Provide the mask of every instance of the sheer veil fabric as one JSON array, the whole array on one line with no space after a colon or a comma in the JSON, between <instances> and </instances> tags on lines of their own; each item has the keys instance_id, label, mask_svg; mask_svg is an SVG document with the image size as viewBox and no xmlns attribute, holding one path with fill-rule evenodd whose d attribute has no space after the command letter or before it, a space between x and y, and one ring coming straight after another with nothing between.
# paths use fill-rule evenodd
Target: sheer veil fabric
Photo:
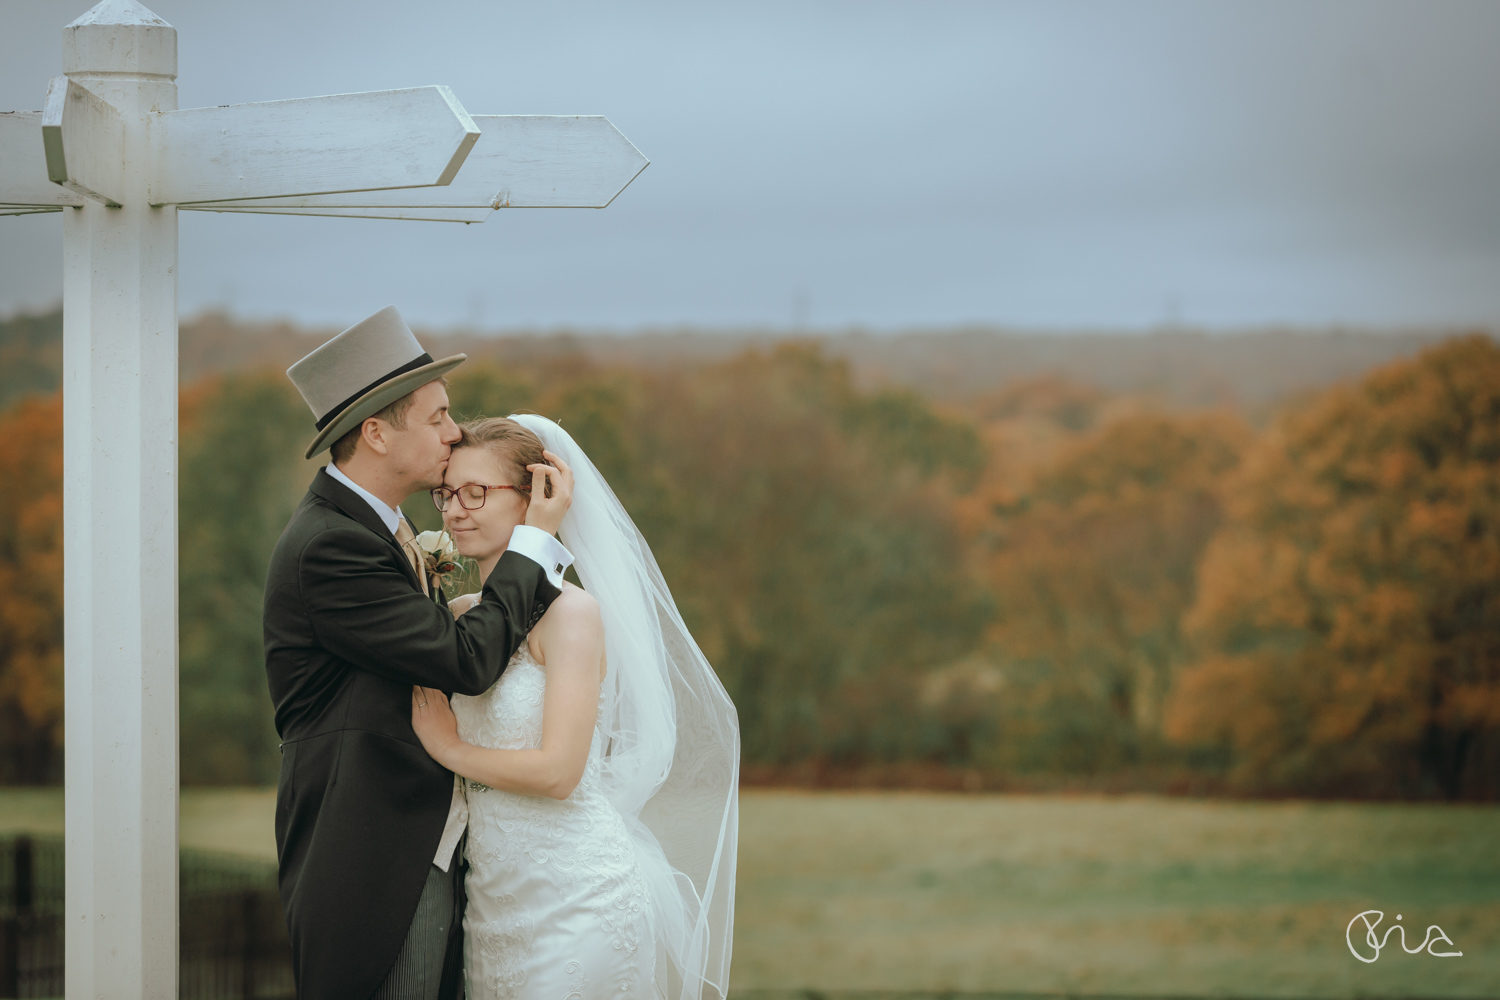
<instances>
[{"instance_id":1,"label":"sheer veil fabric","mask_svg":"<svg viewBox=\"0 0 1500 1000\"><path fill-rule=\"evenodd\" d=\"M684 623L648 545L596 467L567 432L544 416L521 414L510 417L533 431L576 474L572 505L559 530L561 540L575 556L575 569L585 589L597 599L603 618L607 663L600 722L606 742L601 775L607 797L625 819L652 898L658 994L671 1000L709 1000L726 996L731 952L738 821L739 729L735 707Z\"/></svg>"}]
</instances>

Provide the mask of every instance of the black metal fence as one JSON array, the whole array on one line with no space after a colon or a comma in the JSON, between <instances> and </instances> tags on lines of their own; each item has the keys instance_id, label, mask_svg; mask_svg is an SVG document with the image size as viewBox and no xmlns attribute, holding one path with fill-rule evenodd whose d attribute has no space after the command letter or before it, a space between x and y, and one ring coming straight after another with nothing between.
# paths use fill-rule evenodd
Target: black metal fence
<instances>
[{"instance_id":1,"label":"black metal fence","mask_svg":"<svg viewBox=\"0 0 1500 1000\"><path fill-rule=\"evenodd\" d=\"M0 841L0 997L50 997L63 995L63 847L62 838L17 836Z\"/></svg>"},{"instance_id":2,"label":"black metal fence","mask_svg":"<svg viewBox=\"0 0 1500 1000\"><path fill-rule=\"evenodd\" d=\"M275 864L208 852L182 851L180 865L180 1000L294 1000L289 945L277 889ZM64 969L64 854L62 837L23 836L0 837L0 999L62 997ZM848 993L793 990L789 991L732 991L730 1000L1070 1000L1062 994L912 992ZM1153 1000L1142 996L1113 998L1094 996L1087 1000ZM1168 1000L1195 1000L1187 997L1172 997Z\"/></svg>"},{"instance_id":3,"label":"black metal fence","mask_svg":"<svg viewBox=\"0 0 1500 1000\"><path fill-rule=\"evenodd\" d=\"M204 852L182 851L180 861L180 997L185 1000L286 1000L294 997L288 940L277 890L275 864ZM64 854L62 837L23 836L0 837L0 999L63 996L64 944Z\"/></svg>"}]
</instances>

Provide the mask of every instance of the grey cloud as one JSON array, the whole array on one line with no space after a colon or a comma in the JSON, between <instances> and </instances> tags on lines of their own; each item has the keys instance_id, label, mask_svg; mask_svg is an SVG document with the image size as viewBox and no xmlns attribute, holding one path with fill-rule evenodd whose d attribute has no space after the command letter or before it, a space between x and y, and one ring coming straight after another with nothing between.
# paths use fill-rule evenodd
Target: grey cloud
<instances>
[{"instance_id":1,"label":"grey cloud","mask_svg":"<svg viewBox=\"0 0 1500 1000\"><path fill-rule=\"evenodd\" d=\"M182 106L447 82L474 113L606 113L654 162L607 211L504 211L478 226L183 214L181 286L184 312L227 302L238 312L339 323L392 299L422 322L505 325L788 324L803 305L814 324L885 327L979 321L1024 326L1144 326L1168 317L1226 327L1274 322L1398 324L1500 322L1500 61L1492 57L1500 7L1490 3L1315 2L940 4L548 4L342 2L223 4L160 0L152 7L179 28ZM33 108L58 65L60 29L84 4L49 1L0 5L0 107ZM60 225L49 216L0 220L0 311L53 302L60 296Z\"/></svg>"}]
</instances>

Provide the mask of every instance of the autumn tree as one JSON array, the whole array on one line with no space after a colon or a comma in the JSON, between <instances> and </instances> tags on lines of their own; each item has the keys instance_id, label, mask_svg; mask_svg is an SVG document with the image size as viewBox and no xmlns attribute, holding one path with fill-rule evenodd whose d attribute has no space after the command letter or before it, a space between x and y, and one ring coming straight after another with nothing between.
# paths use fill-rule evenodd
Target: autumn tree
<instances>
[{"instance_id":1,"label":"autumn tree","mask_svg":"<svg viewBox=\"0 0 1500 1000\"><path fill-rule=\"evenodd\" d=\"M1135 409L1063 445L1018 496L1002 489L986 498L992 507L975 540L987 557L987 576L996 604L984 656L959 666L950 686L940 689L954 733L974 745L976 762L1009 769L1094 773L1142 761L1160 727L1159 709L1171 672L1186 656L1179 619L1195 598L1195 564L1222 519L1220 481L1235 466L1252 433L1239 419L1224 413L1177 413ZM962 736L965 726L984 729L984 736Z\"/></svg>"},{"instance_id":2,"label":"autumn tree","mask_svg":"<svg viewBox=\"0 0 1500 1000\"><path fill-rule=\"evenodd\" d=\"M0 417L0 782L56 781L61 779L63 720L63 590L62 403L60 393L49 397L25 399Z\"/></svg>"},{"instance_id":3,"label":"autumn tree","mask_svg":"<svg viewBox=\"0 0 1500 1000\"><path fill-rule=\"evenodd\" d=\"M1235 777L1246 789L1341 795L1500 795L1500 347L1486 337L1474 336L1444 343L1289 412L1253 450L1229 487L1230 517L1202 559L1198 596L1186 623L1201 655L1179 678L1167 715L1168 733L1182 742L1229 746L1235 755Z\"/></svg>"}]
</instances>

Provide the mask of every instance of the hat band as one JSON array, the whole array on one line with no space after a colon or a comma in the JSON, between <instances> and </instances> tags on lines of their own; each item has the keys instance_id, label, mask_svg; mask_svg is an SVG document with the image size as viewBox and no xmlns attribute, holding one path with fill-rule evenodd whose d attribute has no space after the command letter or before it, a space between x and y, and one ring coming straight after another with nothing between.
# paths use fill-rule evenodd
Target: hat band
<instances>
[{"instance_id":1,"label":"hat band","mask_svg":"<svg viewBox=\"0 0 1500 1000\"><path fill-rule=\"evenodd\" d=\"M316 429L321 431L357 400L380 385L408 372L428 364L432 364L434 360L429 354L424 352L417 358L382 376L371 383L355 392L316 421Z\"/></svg>"}]
</instances>

